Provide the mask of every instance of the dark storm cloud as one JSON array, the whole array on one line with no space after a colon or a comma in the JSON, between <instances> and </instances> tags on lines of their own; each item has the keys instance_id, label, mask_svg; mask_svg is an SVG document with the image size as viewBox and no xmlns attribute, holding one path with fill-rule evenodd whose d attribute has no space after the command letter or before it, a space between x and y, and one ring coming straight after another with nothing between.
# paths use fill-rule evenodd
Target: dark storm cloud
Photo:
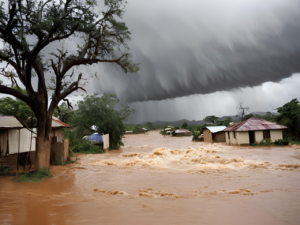
<instances>
[{"instance_id":1,"label":"dark storm cloud","mask_svg":"<svg viewBox=\"0 0 300 225\"><path fill-rule=\"evenodd\" d=\"M195 94L204 94L245 87L251 87L259 85L267 81L278 81L300 71L299 59L300 55L300 29L299 24L300 18L299 1L283 1L279 0L269 1L232 1L213 1L130 1L124 18L132 33L132 39L130 46L134 61L141 63L139 72L135 74L124 74L108 65L99 65L100 82L96 82L94 86L95 90L105 93L114 94L122 100L127 102L157 100L187 96Z\"/></svg>"}]
</instances>

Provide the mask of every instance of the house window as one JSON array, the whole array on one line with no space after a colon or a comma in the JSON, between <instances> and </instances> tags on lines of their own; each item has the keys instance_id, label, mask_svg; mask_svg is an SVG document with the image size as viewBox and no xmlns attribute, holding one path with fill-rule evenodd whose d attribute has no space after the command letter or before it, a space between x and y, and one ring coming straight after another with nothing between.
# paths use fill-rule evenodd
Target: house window
<instances>
[{"instance_id":1,"label":"house window","mask_svg":"<svg viewBox=\"0 0 300 225\"><path fill-rule=\"evenodd\" d=\"M57 143L61 143L62 141L62 140L61 136L57 136Z\"/></svg>"},{"instance_id":2,"label":"house window","mask_svg":"<svg viewBox=\"0 0 300 225\"><path fill-rule=\"evenodd\" d=\"M236 138L236 132L234 130L233 134L235 140Z\"/></svg>"},{"instance_id":3,"label":"house window","mask_svg":"<svg viewBox=\"0 0 300 225\"><path fill-rule=\"evenodd\" d=\"M270 130L263 130L263 139L270 138Z\"/></svg>"},{"instance_id":4,"label":"house window","mask_svg":"<svg viewBox=\"0 0 300 225\"><path fill-rule=\"evenodd\" d=\"M228 139L230 139L230 132L228 130Z\"/></svg>"}]
</instances>

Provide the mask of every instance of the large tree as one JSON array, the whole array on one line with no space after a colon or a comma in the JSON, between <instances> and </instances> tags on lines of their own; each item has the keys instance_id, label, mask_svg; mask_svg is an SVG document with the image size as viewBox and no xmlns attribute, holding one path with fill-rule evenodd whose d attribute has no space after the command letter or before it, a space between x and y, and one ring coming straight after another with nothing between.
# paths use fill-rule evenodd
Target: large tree
<instances>
[{"instance_id":1,"label":"large tree","mask_svg":"<svg viewBox=\"0 0 300 225\"><path fill-rule=\"evenodd\" d=\"M125 72L135 72L139 67L131 62L129 49L126 43L130 38L130 33L124 22L116 21L124 14L124 0L105 0L104 12L97 14L96 0L48 0L44 2L37 0L8 0L8 7L2 2L0 6L0 37L5 45L0 52L0 58L2 67L1 75L11 80L11 86L0 84L0 93L9 94L25 102L33 111L37 120L36 158L35 170L49 169L50 157L50 138L52 114L61 100L68 100L67 96L78 90L84 90L83 86L91 75L77 72L77 66L88 66L102 62L114 64ZM70 53L63 47L63 40L67 43L72 42L75 46ZM14 88L20 86L26 89L26 95Z\"/></svg>"}]
</instances>

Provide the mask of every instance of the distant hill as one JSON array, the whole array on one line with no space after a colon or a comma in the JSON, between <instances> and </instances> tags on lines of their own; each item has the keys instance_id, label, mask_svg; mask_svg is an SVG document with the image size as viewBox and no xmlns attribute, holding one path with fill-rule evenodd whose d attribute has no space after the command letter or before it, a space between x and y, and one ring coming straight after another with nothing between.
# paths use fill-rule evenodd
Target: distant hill
<instances>
[{"instance_id":1,"label":"distant hill","mask_svg":"<svg viewBox=\"0 0 300 225\"><path fill-rule=\"evenodd\" d=\"M201 120L195 120L189 121L191 120L182 119L184 120L172 121L156 121L151 123L154 125L166 125L177 126L181 127L184 122L185 122L189 125L201 125L205 124L205 121ZM234 121L238 121L238 117L235 116L237 115L232 115L234 116L224 116L219 118L220 121L224 121L227 117L232 117L230 118ZM267 112L251 112L254 116L254 114L258 115L263 116L267 114ZM144 125L148 122L145 122L140 125ZM273 114L278 115L278 113L273 113L272 111ZM251 113L246 113L249 114ZM136 124L135 122L134 124Z\"/></svg>"}]
</instances>

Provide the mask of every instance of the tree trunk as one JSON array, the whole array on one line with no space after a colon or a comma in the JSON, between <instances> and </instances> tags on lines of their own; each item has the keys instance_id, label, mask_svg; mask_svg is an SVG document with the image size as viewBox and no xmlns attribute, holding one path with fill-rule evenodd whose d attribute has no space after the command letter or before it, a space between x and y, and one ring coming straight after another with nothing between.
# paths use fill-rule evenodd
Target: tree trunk
<instances>
[{"instance_id":1,"label":"tree trunk","mask_svg":"<svg viewBox=\"0 0 300 225\"><path fill-rule=\"evenodd\" d=\"M37 133L36 144L35 165L35 171L45 170L49 170L50 168L50 157L51 141L50 137L51 129L52 116L50 117L45 115L40 117L41 118L37 118L38 122Z\"/></svg>"}]
</instances>

